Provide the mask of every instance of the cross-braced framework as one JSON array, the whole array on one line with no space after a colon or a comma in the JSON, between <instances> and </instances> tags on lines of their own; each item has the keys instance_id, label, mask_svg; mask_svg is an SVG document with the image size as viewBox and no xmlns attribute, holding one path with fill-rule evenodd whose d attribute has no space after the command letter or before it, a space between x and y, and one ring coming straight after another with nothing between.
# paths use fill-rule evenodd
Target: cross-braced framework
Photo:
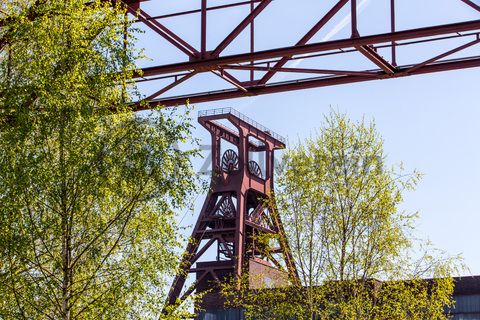
<instances>
[{"instance_id":1,"label":"cross-braced framework","mask_svg":"<svg viewBox=\"0 0 480 320\"><path fill-rule=\"evenodd\" d=\"M166 303L167 306L175 306L181 303L194 292L207 293L199 304L202 309L222 309L225 298L219 292L220 285L236 277L248 276L251 282L249 287L262 286L265 280L272 286L283 286L290 282L298 282L298 276L281 221L272 198L274 171L274 151L285 148L285 141L282 137L231 108L223 108L200 112L198 120L200 124L210 132L212 140L212 170L211 185L203 206L192 232L191 240L188 244L177 274L173 281ZM188 274L195 274L195 280L187 287ZM256 162L255 155L264 160Z\"/></svg>"},{"instance_id":2,"label":"cross-braced framework","mask_svg":"<svg viewBox=\"0 0 480 320\"><path fill-rule=\"evenodd\" d=\"M303 1L275 0L224 1L214 0L182 0L181 10L172 12L170 7L178 7L178 3L164 0L124 1L137 22L150 32L148 43L165 42L177 50L179 59L173 63L162 61L162 57L153 60L153 65L141 68L136 81L152 83L155 92L148 94L145 99L150 102L150 106L160 105L171 106L185 104L187 99L192 103L196 103L311 88L430 73L476 67L480 66L480 55L471 50L480 42L480 4L474 0L441 0L432 2L432 8L414 8L418 1L385 0L382 15L377 12L373 18L368 16L367 10L360 17L360 7L366 0L339 0L318 2L319 16L303 34L295 39L273 27L262 34L263 38L256 34L266 21L272 22L279 10L299 12L292 9L301 5ZM407 10L397 9L408 2L412 11L425 10L421 15L430 16L447 4L455 3L467 10L473 19L461 22L452 17L448 23L405 29L398 21L408 21ZM223 80L228 87L214 91L212 80L202 84L200 92L185 92L185 83L205 72ZM319 40L317 36L343 18L348 33L342 32L340 38L332 40L327 37ZM227 35L219 40L217 34L225 33L225 27L216 26L208 20L215 14L220 14L224 20L240 20L238 24L228 31ZM266 35L287 42L284 46L258 50ZM384 33L363 33L360 21L383 26ZM178 33L179 24L195 33L199 37L187 40ZM329 67L328 59L333 57L344 62L345 67L335 68ZM425 44L432 54L428 57L415 53L416 49L425 51ZM356 55L360 55L366 63L347 63ZM194 17L198 19L175 24L176 19ZM308 66L298 67L299 61ZM280 24L289 24L281 18ZM288 77L287 81L279 81L283 77ZM403 52L409 59L402 59Z\"/></svg>"}]
</instances>

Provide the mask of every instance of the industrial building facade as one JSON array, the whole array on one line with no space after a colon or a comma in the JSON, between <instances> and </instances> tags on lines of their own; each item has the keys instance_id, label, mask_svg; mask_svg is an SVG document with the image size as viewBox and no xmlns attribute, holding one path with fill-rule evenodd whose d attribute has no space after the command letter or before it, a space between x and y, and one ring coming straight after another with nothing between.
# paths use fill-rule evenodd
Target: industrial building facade
<instances>
[{"instance_id":1,"label":"industrial building facade","mask_svg":"<svg viewBox=\"0 0 480 320\"><path fill-rule=\"evenodd\" d=\"M455 278L455 287L453 297L454 302L455 300L455 307L447 311L450 315L452 320L480 320L480 276L470 276L468 277L459 277ZM199 320L243 320L244 316L242 310L236 309L231 309L227 310L221 309L212 309L210 310L206 310L200 313Z\"/></svg>"},{"instance_id":2,"label":"industrial building facade","mask_svg":"<svg viewBox=\"0 0 480 320\"><path fill-rule=\"evenodd\" d=\"M470 277L463 277L455 278L455 287L453 299L455 300L455 306L450 312L453 320L480 320L480 276L472 276Z\"/></svg>"}]
</instances>

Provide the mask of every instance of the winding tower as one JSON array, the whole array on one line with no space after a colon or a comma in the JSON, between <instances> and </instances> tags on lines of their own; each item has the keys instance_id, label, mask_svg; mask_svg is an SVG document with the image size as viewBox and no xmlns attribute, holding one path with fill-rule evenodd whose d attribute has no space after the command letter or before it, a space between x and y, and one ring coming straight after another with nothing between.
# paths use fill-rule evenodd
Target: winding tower
<instances>
[{"instance_id":1,"label":"winding tower","mask_svg":"<svg viewBox=\"0 0 480 320\"><path fill-rule=\"evenodd\" d=\"M273 287L281 286L298 278L288 244L285 238L281 220L270 197L273 190L274 160L274 151L285 148L285 139L231 108L225 108L199 112L198 122L211 133L212 157L212 168L211 185L180 266L180 270L173 282L166 305L174 305L182 301L194 292L210 291L202 298L201 309L223 309L223 300L215 289L217 284L226 281L229 277L246 275L250 276L250 287L266 286ZM195 275L195 280L187 289L185 284L189 273ZM256 239L263 235L270 235L274 240L267 243Z\"/></svg>"}]
</instances>

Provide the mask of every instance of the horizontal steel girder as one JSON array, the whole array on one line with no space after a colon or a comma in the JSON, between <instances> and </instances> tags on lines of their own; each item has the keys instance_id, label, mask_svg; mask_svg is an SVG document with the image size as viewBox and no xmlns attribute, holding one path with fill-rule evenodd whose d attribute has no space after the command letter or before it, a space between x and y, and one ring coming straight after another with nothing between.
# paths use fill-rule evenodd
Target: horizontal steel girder
<instances>
[{"instance_id":1,"label":"horizontal steel girder","mask_svg":"<svg viewBox=\"0 0 480 320\"><path fill-rule=\"evenodd\" d=\"M478 58L440 63L423 67L411 73L407 73L411 66L405 67L400 67L396 73L392 75L379 72L377 77L367 76L350 76L352 75L321 78L306 79L306 80L281 83L274 83L274 84L248 88L248 96L254 96L305 89L316 88L337 85L352 83L363 82L380 79L388 79L402 77L412 75L416 75L469 68L480 67L480 57ZM157 106L175 106L184 104L187 98L191 104L213 101L223 100L244 97L246 96L245 92L240 90L221 90L223 91L195 94L191 94L187 96L177 97L155 100L150 102L150 107Z\"/></svg>"},{"instance_id":2,"label":"horizontal steel girder","mask_svg":"<svg viewBox=\"0 0 480 320\"><path fill-rule=\"evenodd\" d=\"M145 97L143 101L131 102L139 110L161 105L170 106L197 103L343 84L470 68L479 66L480 53L470 51L467 56L466 49L480 46L480 20L460 21L454 23L401 30L397 24L395 0L389 0L390 6L385 16L390 22L386 25L388 32L379 34L364 35L358 24L357 0L337 0L331 5L318 6L323 12L304 34L295 39L282 39L284 44L295 43L289 46L280 45L276 48L265 50L256 50L255 26L263 24L262 16L272 14L273 0L230 0L219 6L209 6L208 0L202 0L200 7L181 12L173 12L155 16L147 13L149 7L136 3L130 4L130 13L137 16L137 22L145 25L186 55L179 62L166 64L157 61L155 66L140 69L133 75L137 82L149 82L159 87ZM215 25L210 25L207 12L234 7L249 7L249 13L243 10L244 18L218 41L212 41L206 29L215 30ZM191 45L159 20L193 14L200 14L200 23L198 27L199 44ZM341 39L313 43L309 42L345 9L349 10L351 34ZM185 84L200 73L210 73L224 81L219 84L212 80L212 87L206 87L204 92L195 92L195 87ZM338 55L337 62L345 61L347 52L361 57L358 67L353 66L329 68L328 62L322 62L322 57ZM406 62L397 49L401 47L418 50L415 46L421 43L427 44L435 54L425 58L425 50L408 54ZM456 0L459 4L479 13L480 7L471 0ZM309 67L300 68L288 62L299 60L309 60ZM280 82L273 77L280 73L289 73L289 81ZM248 36L248 46L235 41L242 34ZM233 54L225 54L223 50L234 45L238 46ZM456 39L453 43L452 48L445 49L446 40ZM168 93L174 88L178 89L175 97ZM423 56L423 61L411 61L417 56ZM157 1L160 9L163 2ZM435 14L429 10L424 14ZM450 59L453 54L457 54L454 59ZM270 31L275 32L274 25Z\"/></svg>"},{"instance_id":3,"label":"horizontal steel girder","mask_svg":"<svg viewBox=\"0 0 480 320\"><path fill-rule=\"evenodd\" d=\"M323 42L281 48L241 54L225 56L214 58L198 60L140 69L142 77L148 77L170 73L192 70L199 72L205 72L218 69L218 67L223 65L278 58L303 54L315 53L351 48L359 46L366 46L390 42L415 39L476 30L480 30L480 20L474 20L472 21L407 30L368 36Z\"/></svg>"}]
</instances>

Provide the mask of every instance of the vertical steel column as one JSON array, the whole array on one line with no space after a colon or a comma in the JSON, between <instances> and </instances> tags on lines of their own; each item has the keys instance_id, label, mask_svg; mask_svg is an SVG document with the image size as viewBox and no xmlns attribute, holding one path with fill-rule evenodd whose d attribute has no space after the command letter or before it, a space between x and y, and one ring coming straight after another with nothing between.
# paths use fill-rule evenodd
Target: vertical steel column
<instances>
[{"instance_id":1,"label":"vertical steel column","mask_svg":"<svg viewBox=\"0 0 480 320\"><path fill-rule=\"evenodd\" d=\"M395 11L395 0L391 0L390 8L391 18L391 31L392 33L396 31ZM392 65L396 67L397 66L396 55L396 42L392 40L392 44L391 48L392 52L391 54L392 58Z\"/></svg>"},{"instance_id":2,"label":"vertical steel column","mask_svg":"<svg viewBox=\"0 0 480 320\"><path fill-rule=\"evenodd\" d=\"M234 273L236 277L241 277L244 268L245 258L245 213L245 198L246 194L244 192L243 187L239 192L237 199L237 205L236 230L234 238L234 254L235 258Z\"/></svg>"},{"instance_id":3,"label":"vertical steel column","mask_svg":"<svg viewBox=\"0 0 480 320\"><path fill-rule=\"evenodd\" d=\"M252 19L250 26L250 53L253 53L255 50L254 31L254 19ZM250 73L250 81L253 82L254 80L254 70L251 70ZM250 5L250 13L251 15L254 9L254 2L251 2ZM254 61L252 60L250 64L253 65Z\"/></svg>"},{"instance_id":4,"label":"vertical steel column","mask_svg":"<svg viewBox=\"0 0 480 320\"><path fill-rule=\"evenodd\" d=\"M243 182L241 185L237 185L237 204L236 229L234 239L234 255L235 257L234 274L239 277L241 276L244 268L245 242L245 232L246 192ZM248 170L248 138L244 128L239 126L239 142L238 146L239 160L239 169L245 174Z\"/></svg>"},{"instance_id":5,"label":"vertical steel column","mask_svg":"<svg viewBox=\"0 0 480 320\"><path fill-rule=\"evenodd\" d=\"M201 57L205 59L206 49L206 40L207 34L206 36L207 20L207 0L201 0Z\"/></svg>"},{"instance_id":6,"label":"vertical steel column","mask_svg":"<svg viewBox=\"0 0 480 320\"><path fill-rule=\"evenodd\" d=\"M212 156L212 169L211 167L212 172L216 172L218 171L220 166L220 162L221 144L221 140L219 136L213 135L212 136L212 144L211 148Z\"/></svg>"},{"instance_id":7,"label":"vertical steel column","mask_svg":"<svg viewBox=\"0 0 480 320\"><path fill-rule=\"evenodd\" d=\"M359 34L357 26L357 1L355 0L351 0L351 36L352 38L360 36L359 35Z\"/></svg>"}]
</instances>

